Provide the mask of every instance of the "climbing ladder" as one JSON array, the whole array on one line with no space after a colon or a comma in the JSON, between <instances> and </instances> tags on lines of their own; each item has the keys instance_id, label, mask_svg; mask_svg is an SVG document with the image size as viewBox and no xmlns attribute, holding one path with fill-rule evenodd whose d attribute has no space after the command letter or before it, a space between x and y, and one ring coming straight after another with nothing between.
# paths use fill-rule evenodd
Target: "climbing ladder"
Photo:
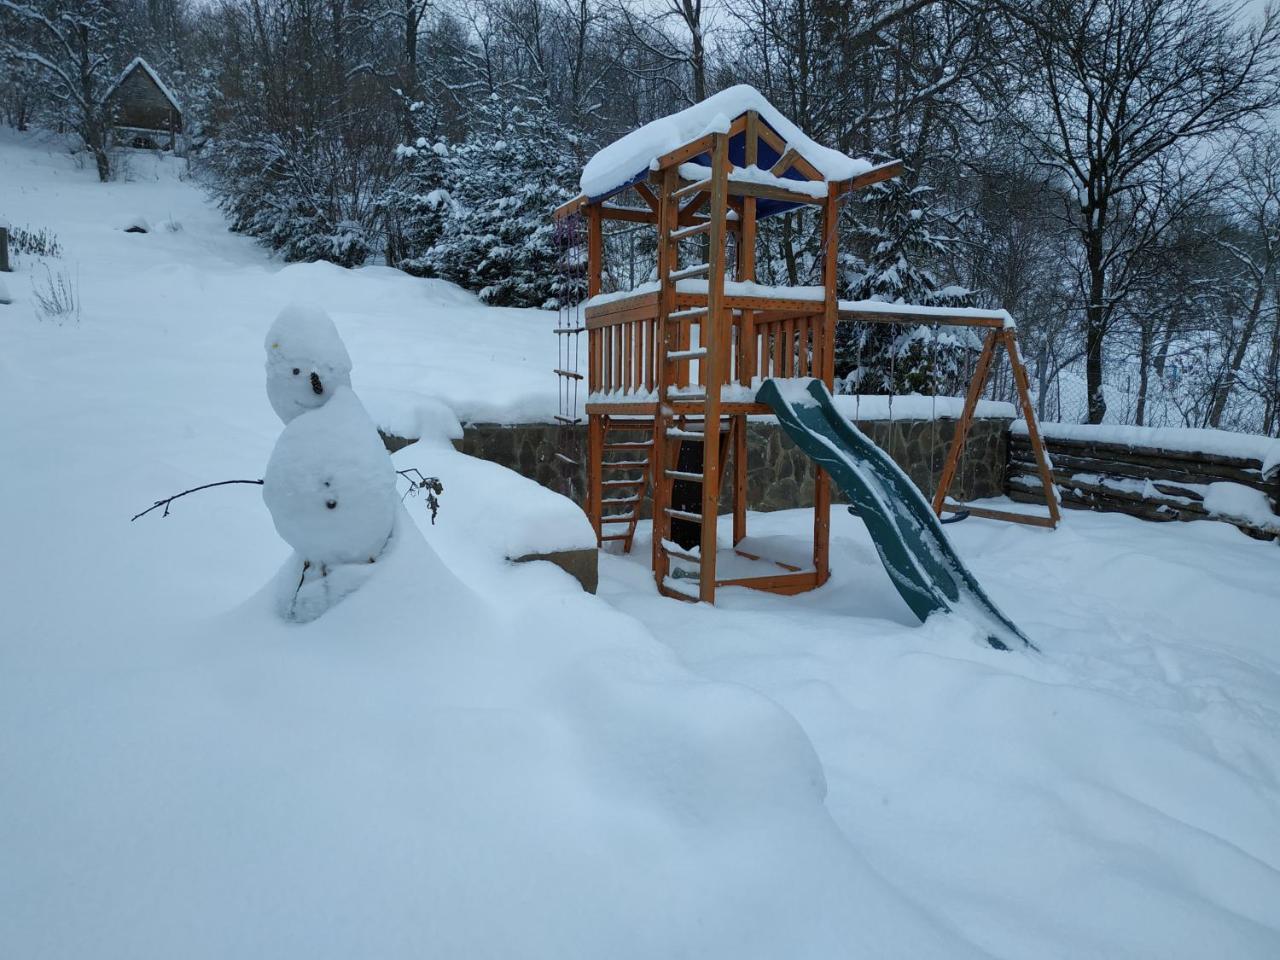
<instances>
[{"instance_id":1,"label":"climbing ladder","mask_svg":"<svg viewBox=\"0 0 1280 960\"><path fill-rule=\"evenodd\" d=\"M726 423L722 423L720 385L727 380L728 316L723 307L727 218L728 135L712 136L711 163L704 178L681 187L679 166L690 158L674 155L660 172L658 231L659 316L657 410L653 420L652 468L653 486L653 566L659 591L680 599L714 602L716 575L716 530ZM706 306L676 308L677 285L681 280L705 277L708 285ZM680 266L680 243L706 234L706 262ZM696 589L692 577L688 566L673 570L673 558L697 570ZM694 222L693 213L706 204L706 216ZM698 381L690 383L695 363ZM697 390L697 382L713 388Z\"/></svg>"},{"instance_id":2,"label":"climbing ladder","mask_svg":"<svg viewBox=\"0 0 1280 960\"><path fill-rule=\"evenodd\" d=\"M603 416L601 422L603 459L599 494L600 498L598 536L599 543L621 542L623 552L629 552L632 546L643 502L651 478L653 439L650 419L645 418Z\"/></svg>"}]
</instances>

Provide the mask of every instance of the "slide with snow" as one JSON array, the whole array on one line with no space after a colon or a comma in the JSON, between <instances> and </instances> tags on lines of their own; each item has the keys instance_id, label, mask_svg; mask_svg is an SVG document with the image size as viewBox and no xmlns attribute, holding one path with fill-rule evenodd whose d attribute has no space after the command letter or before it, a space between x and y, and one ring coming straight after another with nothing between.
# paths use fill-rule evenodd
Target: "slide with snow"
<instances>
[{"instance_id":1,"label":"slide with snow","mask_svg":"<svg viewBox=\"0 0 1280 960\"><path fill-rule=\"evenodd\" d=\"M833 478L849 499L855 512L865 523L886 570L902 598L922 621L937 611L957 613L986 632L989 644L1002 650L1033 646L1018 628L1000 612L962 562L930 506L914 483L882 449L837 411L826 388L819 380L767 380L757 393L757 401L769 406L794 442Z\"/></svg>"}]
</instances>

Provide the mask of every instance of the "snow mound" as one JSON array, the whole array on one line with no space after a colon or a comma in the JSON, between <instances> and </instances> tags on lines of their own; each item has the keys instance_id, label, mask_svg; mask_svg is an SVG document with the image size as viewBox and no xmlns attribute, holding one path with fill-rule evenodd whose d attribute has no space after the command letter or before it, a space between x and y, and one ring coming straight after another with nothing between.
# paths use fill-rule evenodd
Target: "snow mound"
<instances>
[{"instance_id":1,"label":"snow mound","mask_svg":"<svg viewBox=\"0 0 1280 960\"><path fill-rule=\"evenodd\" d=\"M649 168L651 161L708 133L727 131L731 120L754 109L768 125L818 169L826 180L840 180L855 176L871 168L869 161L852 158L815 142L782 114L756 89L748 85L736 85L682 111L645 124L596 153L587 163L580 178L581 192L590 198L601 197L632 181Z\"/></svg>"},{"instance_id":2,"label":"snow mound","mask_svg":"<svg viewBox=\"0 0 1280 960\"><path fill-rule=\"evenodd\" d=\"M1270 501L1262 491L1242 484L1226 481L1208 483L1204 498L1204 507L1210 514L1245 521L1258 528L1280 533L1280 517L1272 511Z\"/></svg>"},{"instance_id":3,"label":"snow mound","mask_svg":"<svg viewBox=\"0 0 1280 960\"><path fill-rule=\"evenodd\" d=\"M265 339L268 400L280 419L287 423L302 412L322 406L339 387L351 387L351 360L343 341L327 312L318 306L295 302L285 307L272 324Z\"/></svg>"},{"instance_id":4,"label":"snow mound","mask_svg":"<svg viewBox=\"0 0 1280 960\"><path fill-rule=\"evenodd\" d=\"M123 232L130 233L149 233L151 229L150 225L147 219L139 214L132 214L121 221L120 228Z\"/></svg>"}]
</instances>

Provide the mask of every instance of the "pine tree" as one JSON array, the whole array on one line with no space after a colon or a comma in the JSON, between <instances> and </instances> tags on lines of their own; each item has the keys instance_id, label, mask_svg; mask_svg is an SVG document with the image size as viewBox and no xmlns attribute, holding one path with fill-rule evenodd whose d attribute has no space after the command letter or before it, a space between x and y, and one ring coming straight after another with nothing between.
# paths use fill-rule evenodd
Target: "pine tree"
<instances>
[{"instance_id":1,"label":"pine tree","mask_svg":"<svg viewBox=\"0 0 1280 960\"><path fill-rule=\"evenodd\" d=\"M407 272L421 276L433 276L435 267L430 252L441 239L453 210L453 202L450 190L450 150L445 140L439 136L435 112L420 101L405 105L406 113L417 135L413 143L398 145L396 153L403 170L389 185L380 205L387 231L387 263Z\"/></svg>"},{"instance_id":2,"label":"pine tree","mask_svg":"<svg viewBox=\"0 0 1280 960\"><path fill-rule=\"evenodd\" d=\"M493 95L477 107L468 137L448 154L445 164L450 190L449 216L439 241L421 258L422 271L479 291L482 300L493 305L554 307L574 282L563 276L550 213L572 195L565 187L577 177L576 139L558 122L547 105L529 98L501 100Z\"/></svg>"},{"instance_id":3,"label":"pine tree","mask_svg":"<svg viewBox=\"0 0 1280 960\"><path fill-rule=\"evenodd\" d=\"M956 307L970 305L973 291L941 282L935 270L950 254L951 237L941 231L949 226L933 205L933 190L926 186L908 187L900 177L867 191L861 198L864 217L853 230L853 246L868 251L864 257L842 254L841 297L928 306ZM960 388L966 352L979 346L965 328L944 328L936 332L931 326L905 327L896 325L843 324L837 329L836 370L841 392L869 394L954 392Z\"/></svg>"}]
</instances>

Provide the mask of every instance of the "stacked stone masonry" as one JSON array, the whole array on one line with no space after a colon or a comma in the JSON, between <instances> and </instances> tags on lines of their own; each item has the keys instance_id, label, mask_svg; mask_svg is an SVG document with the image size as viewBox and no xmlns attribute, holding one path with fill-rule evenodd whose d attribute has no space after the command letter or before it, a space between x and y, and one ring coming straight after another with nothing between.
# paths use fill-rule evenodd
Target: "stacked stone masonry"
<instances>
[{"instance_id":1,"label":"stacked stone masonry","mask_svg":"<svg viewBox=\"0 0 1280 960\"><path fill-rule=\"evenodd\" d=\"M586 481L586 428L541 424L506 425L479 423L465 425L463 438L454 444L462 453L503 465L582 504ZM748 426L747 492L749 510L768 511L812 506L814 465L773 422L751 422ZM926 494L933 492L957 424L954 420L861 421L858 426L891 455ZM972 426L951 495L963 500L1002 495L1004 489L1009 421L1004 419L976 420ZM730 510L729 487L726 483L721 512ZM836 503L843 500L838 489L834 491ZM648 516L647 497L641 516ZM726 470L734 470L731 454Z\"/></svg>"}]
</instances>

